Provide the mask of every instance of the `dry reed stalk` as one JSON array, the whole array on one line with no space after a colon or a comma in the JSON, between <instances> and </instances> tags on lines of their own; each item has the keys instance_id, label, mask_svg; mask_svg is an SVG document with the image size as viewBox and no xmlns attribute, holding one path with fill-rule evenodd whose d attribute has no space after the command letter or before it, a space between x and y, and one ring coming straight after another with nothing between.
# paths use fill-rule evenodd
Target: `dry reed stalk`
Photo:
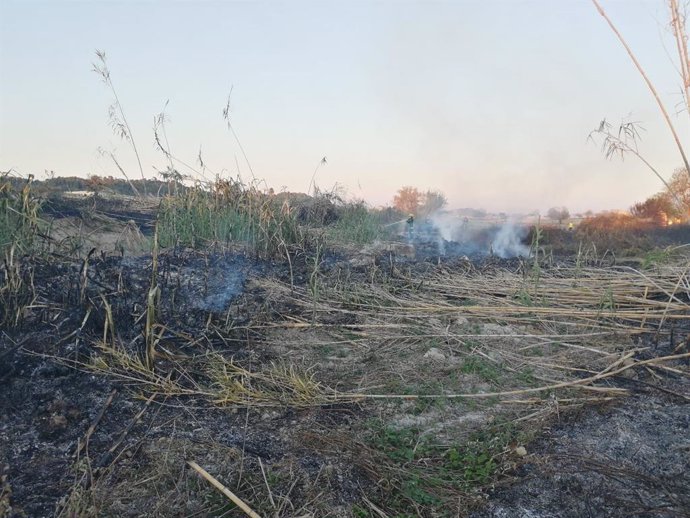
<instances>
[{"instance_id":1,"label":"dry reed stalk","mask_svg":"<svg viewBox=\"0 0 690 518\"><path fill-rule=\"evenodd\" d=\"M686 110L690 115L690 54L688 51L688 34L686 28L686 16L681 11L678 0L669 0L669 5L671 13L671 25L675 40L679 57L680 73L683 85L683 90L686 106Z\"/></svg>"},{"instance_id":2,"label":"dry reed stalk","mask_svg":"<svg viewBox=\"0 0 690 518\"><path fill-rule=\"evenodd\" d=\"M596 375L581 379L533 388L505 391L482 393L458 394L428 395L372 394L360 394L361 399L425 399L442 397L449 399L478 399L511 396L548 391L566 388L576 388L590 391L622 395L628 394L628 390L614 387L607 387L589 386L588 384L603 380L620 374L632 368L647 365L653 365L666 361L690 358L690 353L684 353L634 362L611 371L611 365ZM612 365L618 365L624 359L620 359Z\"/></svg>"},{"instance_id":3,"label":"dry reed stalk","mask_svg":"<svg viewBox=\"0 0 690 518\"><path fill-rule=\"evenodd\" d=\"M386 513L367 498L366 495L362 494L362 499L364 503L368 506L370 510L376 514L379 518L388 518L390 517Z\"/></svg>"},{"instance_id":4,"label":"dry reed stalk","mask_svg":"<svg viewBox=\"0 0 690 518\"><path fill-rule=\"evenodd\" d=\"M484 363L509 373L501 382L514 385L484 393L466 392L409 395L378 393L368 390L356 391L361 399L480 399L497 398L506 403L519 396L554 391L576 391L593 394L580 399L591 401L605 401L627 394L627 389L598 385L634 367L674 369L661 363L678 360L680 355L635 362L632 357L646 349L632 346L631 337L653 331L659 321L684 320L689 313L687 267L668 266L649 274L629 268L586 269L560 268L542 271L538 287L541 299L527 305L517 296L521 290L533 289L533 280L524 278L523 274L500 270L487 275L464 272L427 273L424 278L389 279L385 284L343 285L324 276L318 301L314 301L307 289L275 281L262 280L258 283L273 295L290 300L290 306L301 308L278 320L254 324L252 330L267 332L278 328L311 332L315 339L308 346L339 344L376 353L378 357L399 356L408 348L407 355L416 347L425 351L431 342L460 359L481 358ZM469 331L470 327L452 327L456 317L469 318L473 325L479 322L502 324L497 333ZM415 366L399 365L404 372L394 371L403 379L417 379ZM525 371L530 379L545 382L535 387L518 386ZM540 347L545 358L534 357L529 351Z\"/></svg>"},{"instance_id":5,"label":"dry reed stalk","mask_svg":"<svg viewBox=\"0 0 690 518\"><path fill-rule=\"evenodd\" d=\"M150 288L147 295L146 308L146 322L144 334L145 342L146 346L145 357L147 367L151 370L153 369L156 356L156 345L159 340L155 333L155 329L158 325L157 320L158 309L160 304L161 291L158 285L158 272L159 256L158 233L158 223L155 224L152 249L152 270ZM160 336L164 332L161 328Z\"/></svg>"},{"instance_id":6,"label":"dry reed stalk","mask_svg":"<svg viewBox=\"0 0 690 518\"><path fill-rule=\"evenodd\" d=\"M686 171L690 176L690 163L687 158L682 144L674 125L656 89L644 69L641 65L623 37L617 29L597 0L592 0L598 12L605 20L624 48L647 85L655 100L662 114L665 121L671 132L684 164ZM675 21L678 14L677 5L674 0L671 0L672 4L672 16L674 24L674 30L680 27ZM683 33L677 33L677 38L679 42L683 37ZM687 47L685 47L685 63L687 63ZM681 51L681 62L684 62L684 56ZM690 108L690 104L686 96L686 100ZM674 3L676 7L675 12L673 9ZM683 87L687 87L687 82ZM687 78L683 77L684 81Z\"/></svg>"},{"instance_id":7,"label":"dry reed stalk","mask_svg":"<svg viewBox=\"0 0 690 518\"><path fill-rule=\"evenodd\" d=\"M106 314L103 329L103 344L108 343L108 333L110 333L111 340L110 343L114 348L115 341L115 328L111 306L104 295L100 295L105 309Z\"/></svg>"},{"instance_id":8,"label":"dry reed stalk","mask_svg":"<svg viewBox=\"0 0 690 518\"><path fill-rule=\"evenodd\" d=\"M157 372L149 368L145 361L134 354L128 354L123 347L115 347L98 341L95 346L102 353L93 357L90 364L76 362L78 367L102 373L138 387L146 392L172 397L200 398L213 405L240 408L263 407L285 407L306 408L350 402L359 396L334 390L314 380L313 376L296 372L293 367L272 365L261 371L251 372L218 354L186 358L169 358L168 372Z\"/></svg>"},{"instance_id":9,"label":"dry reed stalk","mask_svg":"<svg viewBox=\"0 0 690 518\"><path fill-rule=\"evenodd\" d=\"M580 397L576 398L555 398L550 401L559 404L570 404L599 403L615 401L617 397ZM505 400L501 402L501 404L508 405L514 404L519 405L539 405L544 403L544 399L535 398L527 399L522 400L518 399Z\"/></svg>"},{"instance_id":10,"label":"dry reed stalk","mask_svg":"<svg viewBox=\"0 0 690 518\"><path fill-rule=\"evenodd\" d=\"M136 158L143 183L144 195L147 195L146 186L146 182L140 157L132 131L129 125L112 80L107 64L105 52L96 49L95 54L99 63L92 63L93 71L100 75L105 85L107 85L114 97L114 102L109 109L109 122L115 134L124 140L128 141L132 147ZM116 161L116 163L123 174L125 173ZM126 175L123 176L129 181ZM115 162L115 156L112 157Z\"/></svg>"},{"instance_id":11,"label":"dry reed stalk","mask_svg":"<svg viewBox=\"0 0 690 518\"><path fill-rule=\"evenodd\" d=\"M254 511L241 499L201 467L195 462L188 459L187 464L212 485L228 498L248 516L252 518L262 518Z\"/></svg>"},{"instance_id":12,"label":"dry reed stalk","mask_svg":"<svg viewBox=\"0 0 690 518\"><path fill-rule=\"evenodd\" d=\"M271 488L268 482L261 458L259 457L258 459L260 468L264 482L268 491L269 499L274 510L276 509L276 505L273 496Z\"/></svg>"}]
</instances>

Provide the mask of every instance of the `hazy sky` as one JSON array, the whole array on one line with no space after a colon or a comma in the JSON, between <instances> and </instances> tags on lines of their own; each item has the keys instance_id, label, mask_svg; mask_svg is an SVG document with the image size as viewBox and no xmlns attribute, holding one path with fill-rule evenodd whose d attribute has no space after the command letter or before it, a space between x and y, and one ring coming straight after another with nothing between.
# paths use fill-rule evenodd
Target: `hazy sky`
<instances>
[{"instance_id":1,"label":"hazy sky","mask_svg":"<svg viewBox=\"0 0 690 518\"><path fill-rule=\"evenodd\" d=\"M318 161L326 155L329 163L318 171L317 184L328 189L337 183L374 204L387 203L402 184L441 190L455 207L471 206L504 211L542 209L563 204L574 210L624 208L660 189L660 182L631 156L624 162L607 160L587 136L604 116L616 123L626 116L642 122L646 130L640 151L665 175L682 163L651 96L617 40L589 0L499 1L339 1L298 2L162 1L41 2L0 0L0 170L14 169L23 174L53 170L60 175L119 175L112 163L98 155L98 147L114 151L131 177L139 175L130 147L112 134L106 113L113 97L91 69L95 48L106 52L112 77L139 146L147 177L166 167L164 157L153 148L152 119L169 99L167 132L173 153L194 165L200 146L207 166L216 172L250 174L221 114L232 85L231 120L256 175L275 188L305 191ZM648 71L672 111L681 100L678 79L668 54L674 49L666 25L665 1L601 1ZM690 125L687 113L674 114L682 138L690 148Z\"/></svg>"}]
</instances>

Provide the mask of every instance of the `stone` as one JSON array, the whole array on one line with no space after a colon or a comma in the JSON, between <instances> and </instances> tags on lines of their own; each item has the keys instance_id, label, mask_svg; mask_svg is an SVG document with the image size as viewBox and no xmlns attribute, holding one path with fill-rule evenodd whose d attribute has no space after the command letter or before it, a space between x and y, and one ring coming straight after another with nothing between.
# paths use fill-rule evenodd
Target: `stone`
<instances>
[{"instance_id":1,"label":"stone","mask_svg":"<svg viewBox=\"0 0 690 518\"><path fill-rule=\"evenodd\" d=\"M424 354L424 358L442 361L446 359L445 355L438 349L436 348L431 348Z\"/></svg>"},{"instance_id":2,"label":"stone","mask_svg":"<svg viewBox=\"0 0 690 518\"><path fill-rule=\"evenodd\" d=\"M463 327L468 325L469 323L468 319L467 318L462 316L459 316L455 318L454 324L459 327Z\"/></svg>"}]
</instances>

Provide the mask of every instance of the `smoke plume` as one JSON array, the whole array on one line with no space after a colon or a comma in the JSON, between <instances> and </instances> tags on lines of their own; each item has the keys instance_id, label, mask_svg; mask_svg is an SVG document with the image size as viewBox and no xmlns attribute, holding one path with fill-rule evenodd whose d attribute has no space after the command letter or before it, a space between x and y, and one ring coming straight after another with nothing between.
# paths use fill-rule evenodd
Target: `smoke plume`
<instances>
[{"instance_id":1,"label":"smoke plume","mask_svg":"<svg viewBox=\"0 0 690 518\"><path fill-rule=\"evenodd\" d=\"M439 255L452 256L465 255L469 257L481 257L492 254L502 258L523 257L530 255L530 248L523 242L528 233L528 228L509 219L497 221L492 221L488 218L477 218L463 217L453 213L443 212L436 212L419 225L415 240L419 244L434 242L438 248Z\"/></svg>"}]
</instances>

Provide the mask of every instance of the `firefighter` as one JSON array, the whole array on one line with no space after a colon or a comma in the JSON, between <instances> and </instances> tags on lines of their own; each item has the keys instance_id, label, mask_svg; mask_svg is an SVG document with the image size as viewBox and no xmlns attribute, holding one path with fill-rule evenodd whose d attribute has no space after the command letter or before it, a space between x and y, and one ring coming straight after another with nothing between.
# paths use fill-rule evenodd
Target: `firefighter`
<instances>
[{"instance_id":1,"label":"firefighter","mask_svg":"<svg viewBox=\"0 0 690 518\"><path fill-rule=\"evenodd\" d=\"M413 239L414 231L414 215L410 213L406 221L407 227L408 238L410 241Z\"/></svg>"}]
</instances>

